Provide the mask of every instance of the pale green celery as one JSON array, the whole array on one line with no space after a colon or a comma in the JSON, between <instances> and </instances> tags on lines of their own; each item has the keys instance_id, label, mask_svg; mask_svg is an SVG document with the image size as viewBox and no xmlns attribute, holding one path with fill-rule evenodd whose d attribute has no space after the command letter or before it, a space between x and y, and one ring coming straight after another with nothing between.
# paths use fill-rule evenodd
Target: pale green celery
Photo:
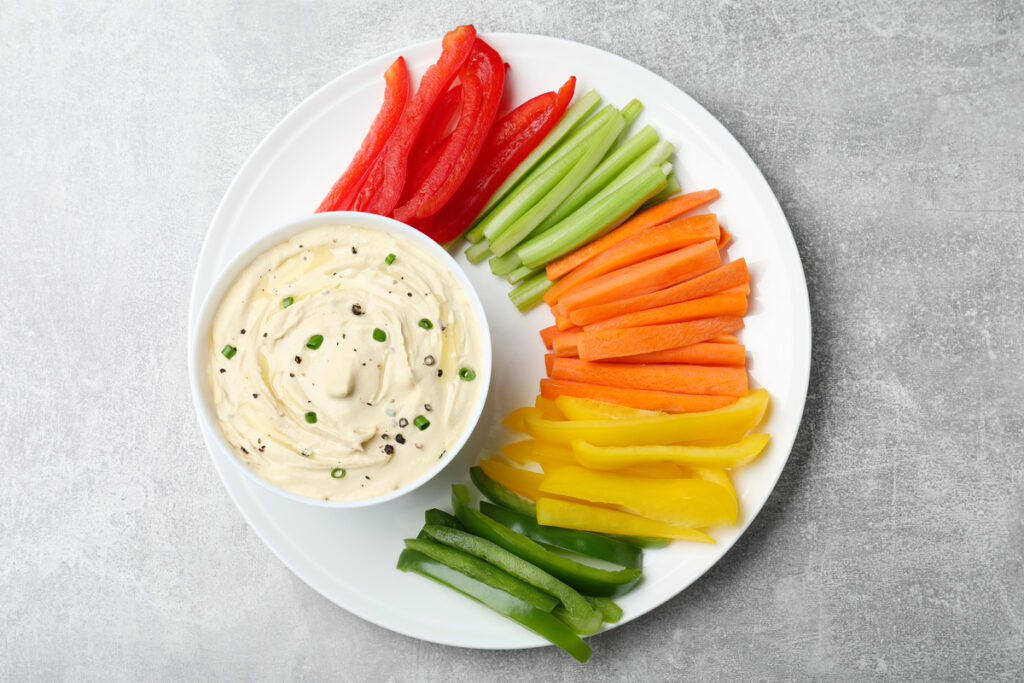
<instances>
[{"instance_id":1,"label":"pale green celery","mask_svg":"<svg viewBox=\"0 0 1024 683\"><path fill-rule=\"evenodd\" d=\"M558 161L578 145L588 142L608 121L620 115L619 110L612 105L606 105L593 116L585 121L543 159L523 182L527 182L529 178L543 171Z\"/></svg>"},{"instance_id":2,"label":"pale green celery","mask_svg":"<svg viewBox=\"0 0 1024 683\"><path fill-rule=\"evenodd\" d=\"M490 256L490 242L487 240L483 240L473 245L466 250L465 254L467 259L470 263L477 264L481 262Z\"/></svg>"},{"instance_id":3,"label":"pale green celery","mask_svg":"<svg viewBox=\"0 0 1024 683\"><path fill-rule=\"evenodd\" d=\"M491 252L499 256L506 254L530 235L537 226L561 203L570 195L599 164L625 126L625 122L621 116L615 116L598 131L585 145L581 145L585 152L568 173L539 200L496 238L492 243Z\"/></svg>"},{"instance_id":4,"label":"pale green celery","mask_svg":"<svg viewBox=\"0 0 1024 683\"><path fill-rule=\"evenodd\" d=\"M643 109L643 105L639 100L634 98L622 110L622 115L628 125L640 114Z\"/></svg>"},{"instance_id":5,"label":"pale green celery","mask_svg":"<svg viewBox=\"0 0 1024 683\"><path fill-rule=\"evenodd\" d=\"M673 171L667 177L667 183L664 189L645 203L644 208L658 204L670 198L681 191L681 187L677 177Z\"/></svg>"},{"instance_id":6,"label":"pale green celery","mask_svg":"<svg viewBox=\"0 0 1024 683\"><path fill-rule=\"evenodd\" d=\"M602 197L616 190L631 179L651 167L658 167L666 161L675 151L674 145L667 141L661 140L633 161L599 192L594 197Z\"/></svg>"},{"instance_id":7,"label":"pale green celery","mask_svg":"<svg viewBox=\"0 0 1024 683\"><path fill-rule=\"evenodd\" d=\"M516 254L514 252L499 256L494 256L488 261L493 274L501 276L508 275L521 265L521 262Z\"/></svg>"},{"instance_id":8,"label":"pale green celery","mask_svg":"<svg viewBox=\"0 0 1024 683\"><path fill-rule=\"evenodd\" d=\"M659 166L652 166L643 171L613 191L594 198L562 222L540 235L520 245L517 252L523 264L529 267L538 267L575 249L601 234L619 225L649 198L662 190L667 182Z\"/></svg>"},{"instance_id":9,"label":"pale green celery","mask_svg":"<svg viewBox=\"0 0 1024 683\"><path fill-rule=\"evenodd\" d=\"M554 283L549 279L543 270L521 281L509 294L509 297L520 311L526 311L539 303L543 296Z\"/></svg>"},{"instance_id":10,"label":"pale green celery","mask_svg":"<svg viewBox=\"0 0 1024 683\"><path fill-rule=\"evenodd\" d=\"M497 189L485 205L475 220L474 224L479 222L518 182L525 175L557 144L600 104L602 98L592 89L580 98L577 102L570 106L559 121L535 149L520 163Z\"/></svg>"},{"instance_id":11,"label":"pale green celery","mask_svg":"<svg viewBox=\"0 0 1024 683\"><path fill-rule=\"evenodd\" d=\"M613 151L584 181L571 195L567 198L540 224L538 231L542 232L564 219L599 192L611 182L627 167L658 143L658 136L654 128L647 125Z\"/></svg>"},{"instance_id":12,"label":"pale green celery","mask_svg":"<svg viewBox=\"0 0 1024 683\"><path fill-rule=\"evenodd\" d=\"M519 266L508 275L507 279L510 284L516 284L528 277L538 272L541 269L531 269L525 266Z\"/></svg>"}]
</instances>

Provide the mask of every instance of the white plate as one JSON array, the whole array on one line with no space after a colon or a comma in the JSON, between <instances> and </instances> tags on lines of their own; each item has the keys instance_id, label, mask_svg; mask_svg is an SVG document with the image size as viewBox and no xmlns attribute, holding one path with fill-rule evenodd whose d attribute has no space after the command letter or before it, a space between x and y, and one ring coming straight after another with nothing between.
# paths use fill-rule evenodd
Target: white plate
<instances>
[{"instance_id":1,"label":"white plate","mask_svg":"<svg viewBox=\"0 0 1024 683\"><path fill-rule=\"evenodd\" d=\"M570 74L578 77L577 94L596 88L607 102L622 106L636 96L647 106L637 124L650 123L677 147L676 170L685 191L717 186L724 196L712 207L735 238L728 255L747 259L752 275L752 303L742 335L754 384L769 388L774 402L765 428L774 438L757 463L737 471L734 480L741 502L741 522L735 527L710 530L719 543L708 545L679 542L645 554L645 577L635 590L619 600L625 614L619 626L666 602L702 575L734 544L766 501L785 465L802 417L810 365L810 319L808 298L800 260L785 217L763 177L740 145L707 111L667 81L629 61L596 48L548 37L517 34L490 34L485 36L511 66L505 92L512 103L558 87ZM444 587L394 568L404 538L416 535L425 509L436 506L447 509L451 482L463 481L478 453L492 452L513 437L499 424L507 411L532 402L544 372L543 347L537 331L552 323L548 312L539 308L523 317L507 299L508 285L485 266L473 267L460 257L489 314L494 351L494 373L489 398L477 430L461 455L430 483L396 501L365 509L327 510L289 501L247 481L212 449L214 463L235 503L258 535L295 574L334 603L375 624L420 639L457 646L499 649L543 646L546 641ZM405 56L415 83L440 52L436 39L387 54L334 80L297 107L263 141L238 173L213 219L198 263L189 312L190 338L202 300L217 273L245 246L284 222L311 212L349 161L382 99L384 68L400 54Z\"/></svg>"}]
</instances>

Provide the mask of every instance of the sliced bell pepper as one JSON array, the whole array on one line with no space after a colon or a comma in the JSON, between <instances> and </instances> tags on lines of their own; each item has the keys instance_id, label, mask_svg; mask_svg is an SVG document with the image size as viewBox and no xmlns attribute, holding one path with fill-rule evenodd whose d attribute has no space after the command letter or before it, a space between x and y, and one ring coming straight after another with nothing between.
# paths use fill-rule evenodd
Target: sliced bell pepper
<instances>
[{"instance_id":1,"label":"sliced bell pepper","mask_svg":"<svg viewBox=\"0 0 1024 683\"><path fill-rule=\"evenodd\" d=\"M493 587L506 592L546 612L551 612L559 601L547 593L474 556L440 543L429 538L416 538L403 541L407 548L421 553Z\"/></svg>"},{"instance_id":2,"label":"sliced bell pepper","mask_svg":"<svg viewBox=\"0 0 1024 683\"><path fill-rule=\"evenodd\" d=\"M436 63L427 69L393 134L376 160L377 173L368 179L375 182L377 186L364 187L361 196L370 196L364 208L367 212L390 216L399 201L407 179L408 157L425 121L468 59L473 50L477 33L472 25L458 27L445 35L442 41L442 54Z\"/></svg>"},{"instance_id":3,"label":"sliced bell pepper","mask_svg":"<svg viewBox=\"0 0 1024 683\"><path fill-rule=\"evenodd\" d=\"M556 404L567 419L576 420L621 419L656 416L663 413L656 411L641 409L584 398L575 397L566 395L560 395L555 400Z\"/></svg>"},{"instance_id":4,"label":"sliced bell pepper","mask_svg":"<svg viewBox=\"0 0 1024 683\"><path fill-rule=\"evenodd\" d=\"M735 523L738 512L736 502L721 485L697 479L653 479L592 471L581 467L567 466L544 475L540 488L540 492L589 502L621 506L641 516L686 528L692 528Z\"/></svg>"},{"instance_id":5,"label":"sliced bell pepper","mask_svg":"<svg viewBox=\"0 0 1024 683\"><path fill-rule=\"evenodd\" d=\"M442 154L451 136L452 123L457 121L462 102L463 85L457 83L444 93L423 127L418 138L409 155L407 181L403 190L401 202L408 201L414 190L421 185Z\"/></svg>"},{"instance_id":6,"label":"sliced bell pepper","mask_svg":"<svg viewBox=\"0 0 1024 683\"><path fill-rule=\"evenodd\" d=\"M527 156L538 146L561 118L574 94L576 79L572 76L556 93L546 93L527 101L494 123L481 151L468 175L450 199L436 215L436 220L429 234L438 242L445 243L461 235L467 229L494 192Z\"/></svg>"},{"instance_id":7,"label":"sliced bell pepper","mask_svg":"<svg viewBox=\"0 0 1024 683\"><path fill-rule=\"evenodd\" d=\"M535 399L534 407L538 408L545 419L549 419L558 420L565 419L565 417L557 406L555 402L538 394Z\"/></svg>"},{"instance_id":8,"label":"sliced bell pepper","mask_svg":"<svg viewBox=\"0 0 1024 683\"><path fill-rule=\"evenodd\" d=\"M727 472L724 469L703 467L693 467L692 469L696 477L700 479L718 484L724 488L732 499L738 506L738 498L734 487Z\"/></svg>"},{"instance_id":9,"label":"sliced bell pepper","mask_svg":"<svg viewBox=\"0 0 1024 683\"><path fill-rule=\"evenodd\" d=\"M576 461L571 449L565 446L553 444L543 441L532 439L527 439L511 443L503 447L500 452L504 457L523 466L529 462L545 463L574 464Z\"/></svg>"},{"instance_id":10,"label":"sliced bell pepper","mask_svg":"<svg viewBox=\"0 0 1024 683\"><path fill-rule=\"evenodd\" d=\"M592 653L591 648L575 633L559 619L517 598L447 566L421 553L405 549L400 555L397 566L401 571L414 572L448 586L481 603L493 610L517 622L565 650L578 661L585 662Z\"/></svg>"},{"instance_id":11,"label":"sliced bell pepper","mask_svg":"<svg viewBox=\"0 0 1024 683\"><path fill-rule=\"evenodd\" d=\"M507 489L513 492L531 500L536 500L540 493L539 488L544 475L528 470L510 466L494 457L481 460L478 464L483 473Z\"/></svg>"},{"instance_id":12,"label":"sliced bell pepper","mask_svg":"<svg viewBox=\"0 0 1024 683\"><path fill-rule=\"evenodd\" d=\"M644 463L606 471L617 474L650 478L655 479L673 479L686 478L691 476L690 472L672 463ZM546 474L566 465L579 464L575 461L570 463L561 463L553 462L541 463L541 468Z\"/></svg>"},{"instance_id":13,"label":"sliced bell pepper","mask_svg":"<svg viewBox=\"0 0 1024 683\"><path fill-rule=\"evenodd\" d=\"M488 540L472 534L443 527L424 527L424 533L438 542L452 547L476 557L541 590L557 599L567 611L559 616L576 632L586 635L594 633L601 627L601 617L575 589L526 560Z\"/></svg>"},{"instance_id":14,"label":"sliced bell pepper","mask_svg":"<svg viewBox=\"0 0 1024 683\"><path fill-rule=\"evenodd\" d=\"M574 439L600 446L658 445L689 442L712 438L730 438L735 442L761 421L769 404L769 393L763 389L756 389L729 406L705 412L657 415L624 419L605 419L556 421L546 420L532 413L522 413L525 432L534 438L562 445L570 445Z\"/></svg>"},{"instance_id":15,"label":"sliced bell pepper","mask_svg":"<svg viewBox=\"0 0 1024 683\"><path fill-rule=\"evenodd\" d=\"M753 461L765 448L769 440L769 434L749 434L733 444L726 446L651 445L635 446L596 446L583 441L573 441L572 447L575 458L581 466L596 470L613 470L633 466L657 463L670 463L710 467L729 468L741 466Z\"/></svg>"},{"instance_id":16,"label":"sliced bell pepper","mask_svg":"<svg viewBox=\"0 0 1024 683\"><path fill-rule=\"evenodd\" d=\"M539 524L534 516L527 516L501 506L482 501L480 505L480 511L487 516L535 541L613 563L623 567L642 568L643 556L640 548L594 533Z\"/></svg>"},{"instance_id":17,"label":"sliced bell pepper","mask_svg":"<svg viewBox=\"0 0 1024 683\"><path fill-rule=\"evenodd\" d=\"M542 524L609 534L618 534L617 538L627 542L633 541L648 542L657 538L661 540L669 538L714 543L714 539L699 530L683 528L624 512L579 502L542 497L537 502L538 522Z\"/></svg>"},{"instance_id":18,"label":"sliced bell pepper","mask_svg":"<svg viewBox=\"0 0 1024 683\"><path fill-rule=\"evenodd\" d=\"M630 568L615 570L600 569L580 563L555 553L526 537L470 508L468 502L468 492L465 486L453 485L452 503L456 516L472 533L485 538L555 576L576 589L589 595L612 596L627 592L641 579L641 570Z\"/></svg>"},{"instance_id":19,"label":"sliced bell pepper","mask_svg":"<svg viewBox=\"0 0 1024 683\"><path fill-rule=\"evenodd\" d=\"M464 530L465 527L461 524L455 516L445 511L435 508L425 510L424 518L427 525L435 525L446 526L457 529Z\"/></svg>"},{"instance_id":20,"label":"sliced bell pepper","mask_svg":"<svg viewBox=\"0 0 1024 683\"><path fill-rule=\"evenodd\" d=\"M542 412L538 409L533 407L525 406L516 409L507 415L503 421L503 425L515 431L525 432L525 418L528 416L542 417Z\"/></svg>"},{"instance_id":21,"label":"sliced bell pepper","mask_svg":"<svg viewBox=\"0 0 1024 683\"><path fill-rule=\"evenodd\" d=\"M385 91L383 103L359 149L348 167L335 183L318 208L316 213L330 211L347 210L375 161L397 127L407 103L409 94L409 77L404 59L400 56L385 72Z\"/></svg>"},{"instance_id":22,"label":"sliced bell pepper","mask_svg":"<svg viewBox=\"0 0 1024 683\"><path fill-rule=\"evenodd\" d=\"M490 477L478 466L470 467L470 478L478 490L485 496L496 504L530 517L535 517L536 513L535 506L533 502L506 488Z\"/></svg>"},{"instance_id":23,"label":"sliced bell pepper","mask_svg":"<svg viewBox=\"0 0 1024 683\"><path fill-rule=\"evenodd\" d=\"M587 599L595 609L599 610L602 614L603 620L610 623L615 623L622 619L623 612L621 607L614 602L611 598L603 597L588 597Z\"/></svg>"}]
</instances>

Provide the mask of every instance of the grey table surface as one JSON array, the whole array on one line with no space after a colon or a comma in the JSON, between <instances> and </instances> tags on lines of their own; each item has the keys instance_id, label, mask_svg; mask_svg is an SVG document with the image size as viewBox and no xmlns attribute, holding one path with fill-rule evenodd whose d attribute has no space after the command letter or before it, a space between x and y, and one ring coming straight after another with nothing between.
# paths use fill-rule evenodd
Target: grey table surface
<instances>
[{"instance_id":1,"label":"grey table surface","mask_svg":"<svg viewBox=\"0 0 1024 683\"><path fill-rule=\"evenodd\" d=\"M717 3L647 6L625 2L459 4L450 0L420 5L367 2L0 3L0 231L0 363L0 680L329 679L358 680L595 679L1019 679L1024 676L1024 314L1024 6L1019 2ZM597 656L583 667L554 649L489 653L424 643L370 625L323 599L290 573L245 525L211 466L194 419L185 371L186 306L194 268L208 222L233 175L270 128L302 99L333 77L383 52L433 37L467 20L486 31L534 32L578 40L618 53L661 74L707 107L747 148L778 196L792 227L807 274L814 324L812 382L799 438L778 487L744 538L693 587L639 621L593 639Z\"/></svg>"}]
</instances>

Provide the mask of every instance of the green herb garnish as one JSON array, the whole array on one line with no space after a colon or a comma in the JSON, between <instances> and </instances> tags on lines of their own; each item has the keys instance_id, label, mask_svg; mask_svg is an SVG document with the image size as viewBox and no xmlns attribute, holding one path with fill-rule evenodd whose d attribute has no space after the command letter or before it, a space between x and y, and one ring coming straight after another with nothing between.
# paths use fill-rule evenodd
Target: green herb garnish
<instances>
[{"instance_id":1,"label":"green herb garnish","mask_svg":"<svg viewBox=\"0 0 1024 683\"><path fill-rule=\"evenodd\" d=\"M420 430L424 430L430 426L430 421L424 416L421 415L414 418L413 422L414 426Z\"/></svg>"},{"instance_id":2,"label":"green herb garnish","mask_svg":"<svg viewBox=\"0 0 1024 683\"><path fill-rule=\"evenodd\" d=\"M475 379L476 375L475 371L469 368L463 367L458 372L459 377L463 380L467 381L471 381Z\"/></svg>"},{"instance_id":3,"label":"green herb garnish","mask_svg":"<svg viewBox=\"0 0 1024 683\"><path fill-rule=\"evenodd\" d=\"M290 306L294 303L294 298L290 296L285 298L281 302L281 307L286 308Z\"/></svg>"},{"instance_id":4,"label":"green herb garnish","mask_svg":"<svg viewBox=\"0 0 1024 683\"><path fill-rule=\"evenodd\" d=\"M385 331L379 328L375 328L372 333L372 337L375 341L382 342L386 341L387 335Z\"/></svg>"},{"instance_id":5,"label":"green herb garnish","mask_svg":"<svg viewBox=\"0 0 1024 683\"><path fill-rule=\"evenodd\" d=\"M237 350L234 346L230 345L226 345L222 348L221 353L228 359L230 359L236 354Z\"/></svg>"},{"instance_id":6,"label":"green herb garnish","mask_svg":"<svg viewBox=\"0 0 1024 683\"><path fill-rule=\"evenodd\" d=\"M307 423L314 424L317 422L317 414L312 411L305 413L305 420Z\"/></svg>"},{"instance_id":7,"label":"green herb garnish","mask_svg":"<svg viewBox=\"0 0 1024 683\"><path fill-rule=\"evenodd\" d=\"M433 323L428 319L424 318L419 320L418 325L425 330L429 330L433 328Z\"/></svg>"},{"instance_id":8,"label":"green herb garnish","mask_svg":"<svg viewBox=\"0 0 1024 683\"><path fill-rule=\"evenodd\" d=\"M389 265L390 265L395 261L396 257L397 256L393 253L389 253L386 257L385 259L385 263Z\"/></svg>"},{"instance_id":9,"label":"green herb garnish","mask_svg":"<svg viewBox=\"0 0 1024 683\"><path fill-rule=\"evenodd\" d=\"M324 341L324 337L318 334L310 337L305 346L310 349L318 349Z\"/></svg>"},{"instance_id":10,"label":"green herb garnish","mask_svg":"<svg viewBox=\"0 0 1024 683\"><path fill-rule=\"evenodd\" d=\"M344 478L348 472L343 468L334 468L331 472L331 477L337 479Z\"/></svg>"}]
</instances>

